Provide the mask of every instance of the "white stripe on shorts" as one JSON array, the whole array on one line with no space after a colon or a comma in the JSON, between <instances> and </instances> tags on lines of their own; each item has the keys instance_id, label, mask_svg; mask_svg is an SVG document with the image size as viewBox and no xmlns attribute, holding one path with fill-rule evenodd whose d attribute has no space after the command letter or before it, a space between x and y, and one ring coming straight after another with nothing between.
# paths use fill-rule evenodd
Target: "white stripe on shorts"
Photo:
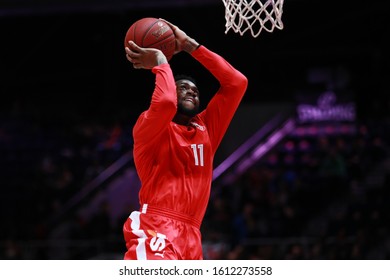
<instances>
[{"instance_id":1,"label":"white stripe on shorts","mask_svg":"<svg viewBox=\"0 0 390 280\"><path fill-rule=\"evenodd\" d=\"M140 230L140 214L142 214L138 211L133 211L130 216L131 222L131 227L132 231L135 235L139 237L137 240L138 240L138 244L136 250L137 259L140 260L147 260L146 252L145 241L147 237L145 233L141 228Z\"/></svg>"}]
</instances>

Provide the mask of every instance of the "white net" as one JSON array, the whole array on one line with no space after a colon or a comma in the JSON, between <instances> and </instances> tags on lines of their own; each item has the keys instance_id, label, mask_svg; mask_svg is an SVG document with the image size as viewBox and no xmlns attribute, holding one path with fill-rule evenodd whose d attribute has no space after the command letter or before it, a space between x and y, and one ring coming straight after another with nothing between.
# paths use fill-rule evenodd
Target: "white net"
<instances>
[{"instance_id":1,"label":"white net","mask_svg":"<svg viewBox=\"0 0 390 280\"><path fill-rule=\"evenodd\" d=\"M257 37L263 29L269 32L273 32L274 28L283 29L282 17L284 0L222 0L225 6L225 12L226 26L225 34L231 29L242 36L245 32L250 31L253 37Z\"/></svg>"}]
</instances>

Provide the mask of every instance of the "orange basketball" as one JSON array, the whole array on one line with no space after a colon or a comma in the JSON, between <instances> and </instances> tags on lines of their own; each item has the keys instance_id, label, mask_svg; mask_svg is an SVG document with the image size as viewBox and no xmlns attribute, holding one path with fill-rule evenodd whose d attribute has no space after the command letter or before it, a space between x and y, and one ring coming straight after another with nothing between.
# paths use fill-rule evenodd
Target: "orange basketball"
<instances>
[{"instance_id":1,"label":"orange basketball","mask_svg":"<svg viewBox=\"0 0 390 280\"><path fill-rule=\"evenodd\" d=\"M176 45L175 40L175 36L173 30L164 22L156 18L151 17L147 17L139 20L133 23L129 28L126 34L124 42L126 47L128 45L128 41L132 40L141 47L150 48L155 48L159 49L164 53L168 60L170 60L174 53Z\"/></svg>"}]
</instances>

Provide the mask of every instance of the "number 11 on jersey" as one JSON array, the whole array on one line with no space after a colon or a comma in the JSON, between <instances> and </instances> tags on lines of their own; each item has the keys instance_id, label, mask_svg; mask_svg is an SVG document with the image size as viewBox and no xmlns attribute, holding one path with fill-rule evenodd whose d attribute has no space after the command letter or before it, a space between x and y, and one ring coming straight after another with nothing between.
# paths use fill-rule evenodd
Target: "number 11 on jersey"
<instances>
[{"instance_id":1,"label":"number 11 on jersey","mask_svg":"<svg viewBox=\"0 0 390 280\"><path fill-rule=\"evenodd\" d=\"M195 166L204 166L203 153L203 144L191 144L191 146L194 156Z\"/></svg>"}]
</instances>

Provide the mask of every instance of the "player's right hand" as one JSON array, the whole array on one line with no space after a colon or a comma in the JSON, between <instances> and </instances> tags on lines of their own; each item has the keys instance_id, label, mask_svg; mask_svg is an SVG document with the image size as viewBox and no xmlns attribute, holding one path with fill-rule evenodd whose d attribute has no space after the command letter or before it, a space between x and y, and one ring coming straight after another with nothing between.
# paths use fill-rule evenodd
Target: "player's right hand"
<instances>
[{"instance_id":1,"label":"player's right hand","mask_svg":"<svg viewBox=\"0 0 390 280\"><path fill-rule=\"evenodd\" d=\"M164 63L168 63L167 58L161 50L154 48L143 48L139 46L132 41L129 41L129 47L125 47L126 57L128 61L130 61L135 69L151 69L156 66Z\"/></svg>"}]
</instances>

